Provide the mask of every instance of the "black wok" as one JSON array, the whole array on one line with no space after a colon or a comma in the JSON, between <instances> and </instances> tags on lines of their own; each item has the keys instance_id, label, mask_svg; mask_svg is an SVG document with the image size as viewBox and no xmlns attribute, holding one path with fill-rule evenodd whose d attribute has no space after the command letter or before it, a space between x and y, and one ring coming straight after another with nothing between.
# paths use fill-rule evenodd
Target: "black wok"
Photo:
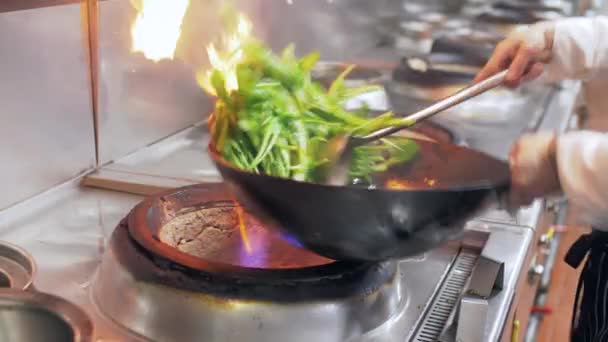
<instances>
[{"instance_id":1,"label":"black wok","mask_svg":"<svg viewBox=\"0 0 608 342\"><path fill-rule=\"evenodd\" d=\"M412 160L374 177L374 184L399 183L408 182L407 189L372 188L360 186L338 187L309 183L245 172L231 165L219 156L213 145L209 145L209 152L229 188L240 202L253 214L278 226L309 249L321 255L337 260L382 260L412 256L422 253L458 236L467 221L496 201L508 189L510 182L510 172L508 164L476 151L455 145L416 140L419 145L419 154Z\"/></svg>"}]
</instances>

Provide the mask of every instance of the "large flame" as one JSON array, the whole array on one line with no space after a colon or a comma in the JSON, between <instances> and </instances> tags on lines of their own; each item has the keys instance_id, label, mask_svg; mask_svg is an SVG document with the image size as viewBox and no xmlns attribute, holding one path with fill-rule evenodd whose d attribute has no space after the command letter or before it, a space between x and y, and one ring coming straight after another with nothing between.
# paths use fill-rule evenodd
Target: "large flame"
<instances>
[{"instance_id":1,"label":"large flame","mask_svg":"<svg viewBox=\"0 0 608 342\"><path fill-rule=\"evenodd\" d=\"M132 52L142 52L146 58L157 62L163 59L173 59L177 43L181 35L182 22L191 0L132 0L132 3L138 11L137 16L132 26L131 32L132 36Z\"/></svg>"},{"instance_id":2,"label":"large flame","mask_svg":"<svg viewBox=\"0 0 608 342\"><path fill-rule=\"evenodd\" d=\"M252 249L248 234L247 233L245 219L245 213L243 207L235 200L234 200L237 217L239 226L239 231L246 251L249 255L252 251Z\"/></svg>"},{"instance_id":3,"label":"large flame","mask_svg":"<svg viewBox=\"0 0 608 342\"><path fill-rule=\"evenodd\" d=\"M243 14L239 14L236 27L234 31L222 37L219 50L213 42L207 46L207 51L211 67L210 69L200 70L197 74L197 80L199 84L204 90L213 95L216 95L215 89L211 85L210 79L214 69L222 73L225 79L225 87L227 92L233 91L238 89L238 84L236 72L236 68L243 60L243 55L242 46L244 41L252 36L252 24Z\"/></svg>"}]
</instances>

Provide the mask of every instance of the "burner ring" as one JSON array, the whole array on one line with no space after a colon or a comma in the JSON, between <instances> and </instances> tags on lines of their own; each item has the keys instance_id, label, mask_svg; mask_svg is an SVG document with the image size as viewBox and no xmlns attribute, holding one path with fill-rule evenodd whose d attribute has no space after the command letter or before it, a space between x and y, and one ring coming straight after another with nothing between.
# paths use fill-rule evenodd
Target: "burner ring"
<instances>
[{"instance_id":1,"label":"burner ring","mask_svg":"<svg viewBox=\"0 0 608 342\"><path fill-rule=\"evenodd\" d=\"M289 301L310 300L326 298L340 298L368 294L394 279L397 267L394 261L381 262L335 261L323 265L284 269L270 268L254 268L207 260L185 253L161 241L159 237L160 230L167 222L183 213L185 209L199 208L206 203L227 201L231 198L224 184L200 184L177 189L148 198L135 207L129 215L114 232L112 243L120 262L125 264L138 278L161 283L169 286L234 298L266 299L276 301Z\"/></svg>"}]
</instances>

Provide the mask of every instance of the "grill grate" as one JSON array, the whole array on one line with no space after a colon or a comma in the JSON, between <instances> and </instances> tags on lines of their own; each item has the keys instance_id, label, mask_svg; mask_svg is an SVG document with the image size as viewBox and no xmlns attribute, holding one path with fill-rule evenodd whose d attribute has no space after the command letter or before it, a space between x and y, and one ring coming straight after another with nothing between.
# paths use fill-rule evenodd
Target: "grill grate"
<instances>
[{"instance_id":1,"label":"grill grate","mask_svg":"<svg viewBox=\"0 0 608 342\"><path fill-rule=\"evenodd\" d=\"M426 313L419 328L412 341L417 342L436 342L441 334L451 314L459 299L479 255L477 252L463 249L459 253L452 267L446 277L437 294Z\"/></svg>"}]
</instances>

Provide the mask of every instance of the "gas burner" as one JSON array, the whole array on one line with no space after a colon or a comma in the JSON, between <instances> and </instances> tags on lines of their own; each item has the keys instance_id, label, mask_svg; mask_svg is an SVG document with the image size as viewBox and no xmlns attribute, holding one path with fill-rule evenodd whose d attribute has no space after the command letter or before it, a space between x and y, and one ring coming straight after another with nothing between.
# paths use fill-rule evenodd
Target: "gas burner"
<instances>
[{"instance_id":1,"label":"gas burner","mask_svg":"<svg viewBox=\"0 0 608 342\"><path fill-rule=\"evenodd\" d=\"M329 260L299 247L297 242L263 225L255 218L241 211L222 184L207 184L187 187L147 199L134 208L115 230L93 286L93 298L102 313L132 332L156 341L234 341L246 339L250 341L306 341L313 339L324 341L341 341L364 334L381 325L402 310L408 301L400 287L396 262L369 263ZM245 227L243 236L240 224L241 219Z\"/></svg>"}]
</instances>

